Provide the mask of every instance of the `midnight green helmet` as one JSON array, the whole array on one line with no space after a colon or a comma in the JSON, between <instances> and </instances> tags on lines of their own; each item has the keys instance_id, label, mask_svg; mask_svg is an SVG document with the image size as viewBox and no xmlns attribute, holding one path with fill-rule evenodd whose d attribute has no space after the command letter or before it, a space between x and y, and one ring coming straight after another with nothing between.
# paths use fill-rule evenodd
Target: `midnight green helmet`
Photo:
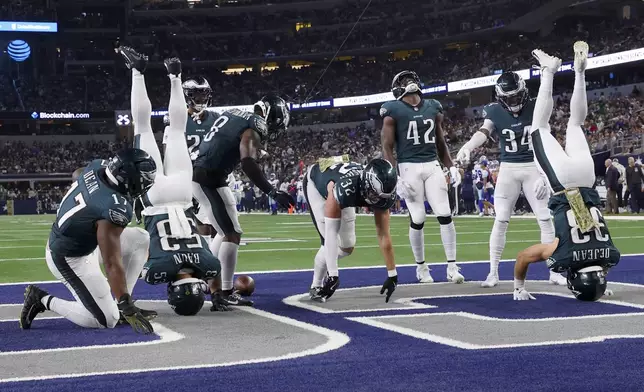
<instances>
[{"instance_id":1,"label":"midnight green helmet","mask_svg":"<svg viewBox=\"0 0 644 392\"><path fill-rule=\"evenodd\" d=\"M607 285L604 269L600 266L589 266L576 271L569 271L567 278L568 287L577 299L584 301L595 301L599 299L604 295Z\"/></svg>"},{"instance_id":2,"label":"midnight green helmet","mask_svg":"<svg viewBox=\"0 0 644 392\"><path fill-rule=\"evenodd\" d=\"M207 285L202 280L195 278L184 278L168 284L168 302L171 307L178 315L187 316L196 315L202 308L205 301L205 292L207 289Z\"/></svg>"},{"instance_id":3,"label":"midnight green helmet","mask_svg":"<svg viewBox=\"0 0 644 392\"><path fill-rule=\"evenodd\" d=\"M389 162L383 159L377 158L369 162L365 167L361 176L361 190L362 196L367 203L374 208L379 209L388 209L394 204L396 196L397 172Z\"/></svg>"}]
</instances>

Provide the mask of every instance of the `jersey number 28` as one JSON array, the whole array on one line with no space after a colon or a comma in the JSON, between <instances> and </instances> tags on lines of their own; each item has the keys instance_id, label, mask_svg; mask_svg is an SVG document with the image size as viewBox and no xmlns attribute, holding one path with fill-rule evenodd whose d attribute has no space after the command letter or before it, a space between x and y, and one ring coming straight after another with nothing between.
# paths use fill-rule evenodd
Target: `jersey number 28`
<instances>
[{"instance_id":1,"label":"jersey number 28","mask_svg":"<svg viewBox=\"0 0 644 392\"><path fill-rule=\"evenodd\" d=\"M433 119L427 119L422 121L424 125L429 125L427 129L424 134L424 144L435 144L435 136L434 131L435 127L435 123ZM407 134L407 140L413 140L413 145L417 145L421 144L418 129L418 122L415 120L409 122Z\"/></svg>"},{"instance_id":2,"label":"jersey number 28","mask_svg":"<svg viewBox=\"0 0 644 392\"><path fill-rule=\"evenodd\" d=\"M505 151L509 153L514 153L518 151L517 136L514 130L508 129L503 129L502 133L506 138ZM522 146L527 146L528 151L533 151L532 145L530 141L530 132L531 126L525 126L522 133L520 137L520 142Z\"/></svg>"}]
</instances>

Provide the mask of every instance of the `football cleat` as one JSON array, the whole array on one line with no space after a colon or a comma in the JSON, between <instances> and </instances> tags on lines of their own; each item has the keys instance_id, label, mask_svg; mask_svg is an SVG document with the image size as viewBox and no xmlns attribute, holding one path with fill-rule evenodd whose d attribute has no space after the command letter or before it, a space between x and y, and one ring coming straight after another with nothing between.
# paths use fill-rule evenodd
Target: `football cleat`
<instances>
[{"instance_id":1,"label":"football cleat","mask_svg":"<svg viewBox=\"0 0 644 392\"><path fill-rule=\"evenodd\" d=\"M556 57L549 55L543 51L539 49L532 50L532 55L539 63L539 67L541 71L548 70L553 74L557 72L561 65L562 60Z\"/></svg>"},{"instance_id":2,"label":"football cleat","mask_svg":"<svg viewBox=\"0 0 644 392\"><path fill-rule=\"evenodd\" d=\"M418 265L417 266L416 275L418 282L423 283L433 283L434 281L433 277L431 276L429 267L425 264L420 264Z\"/></svg>"},{"instance_id":3,"label":"football cleat","mask_svg":"<svg viewBox=\"0 0 644 392\"><path fill-rule=\"evenodd\" d=\"M20 316L19 323L21 329L30 329L32 322L39 313L43 313L46 309L45 305L42 304L42 298L48 295L47 292L34 285L28 285L24 294L25 299Z\"/></svg>"},{"instance_id":4,"label":"football cleat","mask_svg":"<svg viewBox=\"0 0 644 392\"><path fill-rule=\"evenodd\" d=\"M173 75L177 77L181 74L182 70L181 62L179 58L175 57L173 57L164 60L164 64L169 75Z\"/></svg>"},{"instance_id":5,"label":"football cleat","mask_svg":"<svg viewBox=\"0 0 644 392\"><path fill-rule=\"evenodd\" d=\"M309 296L312 301L319 302L325 302L326 298L321 295L320 292L322 291L322 287L311 287L309 291Z\"/></svg>"},{"instance_id":6,"label":"football cleat","mask_svg":"<svg viewBox=\"0 0 644 392\"><path fill-rule=\"evenodd\" d=\"M253 306L254 302L250 300L244 298L236 292L234 292L228 295L229 296L224 295L223 298L227 303L230 306Z\"/></svg>"},{"instance_id":7,"label":"football cleat","mask_svg":"<svg viewBox=\"0 0 644 392\"><path fill-rule=\"evenodd\" d=\"M573 46L574 54L574 68L576 72L583 72L586 70L589 47L587 43L583 41L576 41Z\"/></svg>"},{"instance_id":8,"label":"football cleat","mask_svg":"<svg viewBox=\"0 0 644 392\"><path fill-rule=\"evenodd\" d=\"M450 265L448 263L447 272L447 281L453 283L460 284L464 282L464 277L460 272L460 266L459 268L456 264Z\"/></svg>"},{"instance_id":9,"label":"football cleat","mask_svg":"<svg viewBox=\"0 0 644 392\"><path fill-rule=\"evenodd\" d=\"M118 51L123 57L126 65L128 69L137 69L140 73L144 73L147 66L148 60L148 56L139 53L132 48L127 46L119 46Z\"/></svg>"},{"instance_id":10,"label":"football cleat","mask_svg":"<svg viewBox=\"0 0 644 392\"><path fill-rule=\"evenodd\" d=\"M486 288L491 288L497 286L499 283L499 278L498 274L490 273L489 273L486 279L486 280L481 283L481 287Z\"/></svg>"},{"instance_id":11,"label":"football cleat","mask_svg":"<svg viewBox=\"0 0 644 392\"><path fill-rule=\"evenodd\" d=\"M563 275L551 271L550 274L549 279L549 283L553 285L566 286L567 286L567 279Z\"/></svg>"},{"instance_id":12,"label":"football cleat","mask_svg":"<svg viewBox=\"0 0 644 392\"><path fill-rule=\"evenodd\" d=\"M330 298L335 292L339 286L339 277L335 276L328 276L322 288L319 293L325 300Z\"/></svg>"}]
</instances>

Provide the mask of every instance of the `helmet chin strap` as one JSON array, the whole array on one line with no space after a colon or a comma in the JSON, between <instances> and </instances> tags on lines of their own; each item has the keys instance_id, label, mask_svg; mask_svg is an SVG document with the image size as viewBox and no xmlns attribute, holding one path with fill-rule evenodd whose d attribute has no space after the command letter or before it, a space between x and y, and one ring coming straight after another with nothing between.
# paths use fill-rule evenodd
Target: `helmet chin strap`
<instances>
[{"instance_id":1,"label":"helmet chin strap","mask_svg":"<svg viewBox=\"0 0 644 392\"><path fill-rule=\"evenodd\" d=\"M400 100L405 96L409 94L412 94L420 92L420 90L421 90L419 85L415 83L411 83L407 85L406 84L404 93L397 99Z\"/></svg>"}]
</instances>

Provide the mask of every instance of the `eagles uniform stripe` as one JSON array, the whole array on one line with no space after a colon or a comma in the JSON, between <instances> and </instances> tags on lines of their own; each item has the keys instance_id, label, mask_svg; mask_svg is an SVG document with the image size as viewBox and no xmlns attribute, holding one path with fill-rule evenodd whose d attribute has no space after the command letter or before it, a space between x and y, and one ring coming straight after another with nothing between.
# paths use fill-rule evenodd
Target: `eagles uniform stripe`
<instances>
[{"instance_id":1,"label":"eagles uniform stripe","mask_svg":"<svg viewBox=\"0 0 644 392\"><path fill-rule=\"evenodd\" d=\"M556 176L555 172L550 163L545 152L543 144L539 131L537 131L532 133L532 139L534 154L539 164L546 175L552 188L554 192L559 192L565 189Z\"/></svg>"},{"instance_id":2,"label":"eagles uniform stripe","mask_svg":"<svg viewBox=\"0 0 644 392\"><path fill-rule=\"evenodd\" d=\"M52 252L52 258L56 267L61 274L65 281L75 293L85 307L96 319L103 327L107 328L107 320L105 315L83 282L75 273L68 263L65 257L57 255Z\"/></svg>"}]
</instances>

